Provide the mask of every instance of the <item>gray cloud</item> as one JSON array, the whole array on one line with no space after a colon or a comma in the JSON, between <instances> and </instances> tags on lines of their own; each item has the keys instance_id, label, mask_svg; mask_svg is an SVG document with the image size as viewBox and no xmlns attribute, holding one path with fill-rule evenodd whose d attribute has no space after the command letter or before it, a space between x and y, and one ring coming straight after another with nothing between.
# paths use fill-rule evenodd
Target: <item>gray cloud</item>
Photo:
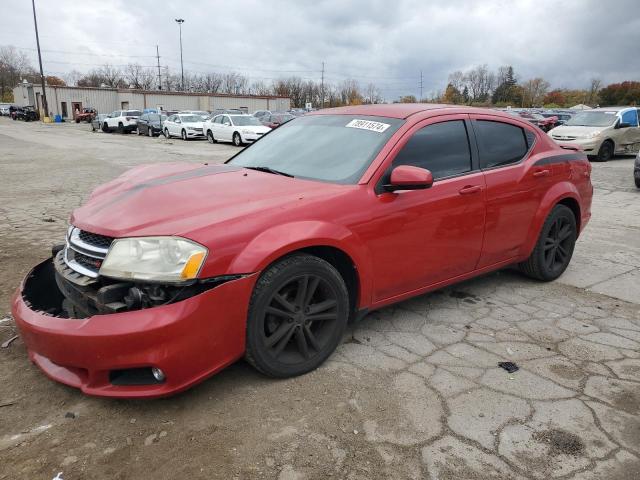
<instances>
[{"instance_id":1,"label":"gray cloud","mask_svg":"<svg viewBox=\"0 0 640 480\"><path fill-rule=\"evenodd\" d=\"M603 1L599 0L528 1L488 0L480 2L468 0L451 0L447 2L360 0L276 1L266 2L256 0L171 2L164 0L111 1L39 0L37 4L45 70L55 75L73 69L84 71L104 63L155 65L155 44L160 45L161 63L176 72L179 68L178 28L173 18L185 18L183 32L185 69L198 72L234 70L256 79L271 79L292 74L319 80L321 61L326 62L326 78L333 82L355 77L362 85L372 82L381 87L388 100L403 94L417 94L420 69L424 72L424 93L444 89L449 72L486 63L494 69L503 64L511 64L522 79L543 75L555 87L586 87L591 78L598 77L607 83L629 79L640 80L640 69L637 58L640 42L640 3L636 0ZM22 47L36 59L30 2L2 2L5 22L0 34L0 44Z\"/></svg>"}]
</instances>

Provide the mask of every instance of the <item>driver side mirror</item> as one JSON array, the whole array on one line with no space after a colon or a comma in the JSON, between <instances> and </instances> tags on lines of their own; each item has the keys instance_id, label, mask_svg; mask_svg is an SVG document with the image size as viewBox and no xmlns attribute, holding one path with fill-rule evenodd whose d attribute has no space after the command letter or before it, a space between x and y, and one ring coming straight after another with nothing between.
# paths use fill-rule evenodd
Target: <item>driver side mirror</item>
<instances>
[{"instance_id":1,"label":"driver side mirror","mask_svg":"<svg viewBox=\"0 0 640 480\"><path fill-rule=\"evenodd\" d=\"M617 124L616 129L629 128L631 126L630 123L621 122Z\"/></svg>"},{"instance_id":2,"label":"driver side mirror","mask_svg":"<svg viewBox=\"0 0 640 480\"><path fill-rule=\"evenodd\" d=\"M400 165L392 170L389 184L385 185L384 187L386 191L391 192L402 190L417 190L430 188L433 184L433 175L429 170L414 166L406 165Z\"/></svg>"},{"instance_id":3,"label":"driver side mirror","mask_svg":"<svg viewBox=\"0 0 640 480\"><path fill-rule=\"evenodd\" d=\"M227 121L226 121L222 123L226 126L231 126L231 123Z\"/></svg>"}]
</instances>

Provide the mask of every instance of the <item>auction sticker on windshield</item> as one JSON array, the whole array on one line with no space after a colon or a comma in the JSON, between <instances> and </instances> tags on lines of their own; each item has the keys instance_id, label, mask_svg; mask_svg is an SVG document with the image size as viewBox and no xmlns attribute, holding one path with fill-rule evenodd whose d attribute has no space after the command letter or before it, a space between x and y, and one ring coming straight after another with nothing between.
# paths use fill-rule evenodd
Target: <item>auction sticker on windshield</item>
<instances>
[{"instance_id":1,"label":"auction sticker on windshield","mask_svg":"<svg viewBox=\"0 0 640 480\"><path fill-rule=\"evenodd\" d=\"M390 124L360 119L354 119L347 124L346 127L367 130L376 132L381 133L391 126Z\"/></svg>"}]
</instances>

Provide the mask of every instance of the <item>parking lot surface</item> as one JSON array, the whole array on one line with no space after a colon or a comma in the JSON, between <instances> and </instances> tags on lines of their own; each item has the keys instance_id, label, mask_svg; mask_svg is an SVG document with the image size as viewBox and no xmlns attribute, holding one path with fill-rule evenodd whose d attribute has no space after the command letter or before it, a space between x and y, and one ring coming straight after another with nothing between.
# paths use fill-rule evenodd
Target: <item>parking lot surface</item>
<instances>
[{"instance_id":1,"label":"parking lot surface","mask_svg":"<svg viewBox=\"0 0 640 480\"><path fill-rule=\"evenodd\" d=\"M286 380L266 379L242 361L182 395L155 401L117 401L91 398L49 380L29 362L21 339L0 350L0 479L50 479L62 470L64 479L230 479L275 478L283 480L339 478L350 479L526 479L559 478L624 480L640 477L640 192L633 185L631 158L618 158L605 164L593 164L595 192L592 220L578 242L571 268L557 281L543 285L511 271L497 272L374 312L350 329L341 346L323 367L305 376ZM30 267L50 254L50 246L63 240L70 211L81 203L91 189L137 164L156 162L222 162L237 151L235 146L91 132L87 125L53 125L16 123L0 117L0 320L0 343L17 334L9 313L10 296ZM521 367L511 375L496 365L507 360Z\"/></svg>"}]
</instances>

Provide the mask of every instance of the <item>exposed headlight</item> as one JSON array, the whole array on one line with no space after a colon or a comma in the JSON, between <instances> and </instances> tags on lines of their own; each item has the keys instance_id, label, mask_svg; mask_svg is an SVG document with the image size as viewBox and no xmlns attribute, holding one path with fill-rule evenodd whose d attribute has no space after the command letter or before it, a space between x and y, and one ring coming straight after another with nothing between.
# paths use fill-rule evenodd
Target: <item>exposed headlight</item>
<instances>
[{"instance_id":1,"label":"exposed headlight","mask_svg":"<svg viewBox=\"0 0 640 480\"><path fill-rule=\"evenodd\" d=\"M195 127L186 127L188 131L189 130L195 130Z\"/></svg>"},{"instance_id":2,"label":"exposed headlight","mask_svg":"<svg viewBox=\"0 0 640 480\"><path fill-rule=\"evenodd\" d=\"M139 238L127 238L114 240L100 269L100 275L119 279L134 280L159 281L175 283L196 279L198 275L208 252L206 248L192 241L177 237L141 237Z\"/></svg>"},{"instance_id":3,"label":"exposed headlight","mask_svg":"<svg viewBox=\"0 0 640 480\"><path fill-rule=\"evenodd\" d=\"M600 131L595 131L586 135L585 138L590 139L598 137L601 133Z\"/></svg>"},{"instance_id":4,"label":"exposed headlight","mask_svg":"<svg viewBox=\"0 0 640 480\"><path fill-rule=\"evenodd\" d=\"M250 130L241 130L241 133L247 135L253 134L254 132Z\"/></svg>"}]
</instances>

